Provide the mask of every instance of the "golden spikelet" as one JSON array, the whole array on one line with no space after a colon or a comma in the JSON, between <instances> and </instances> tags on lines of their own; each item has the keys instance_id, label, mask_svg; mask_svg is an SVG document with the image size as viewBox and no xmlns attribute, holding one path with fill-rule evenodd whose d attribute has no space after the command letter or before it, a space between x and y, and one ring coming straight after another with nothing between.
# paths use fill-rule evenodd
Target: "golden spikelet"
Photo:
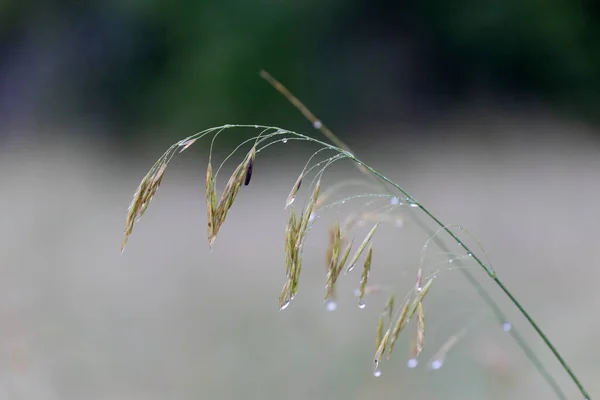
<instances>
[{"instance_id":1,"label":"golden spikelet","mask_svg":"<svg viewBox=\"0 0 600 400\"><path fill-rule=\"evenodd\" d=\"M186 150L192 145L195 143L198 138L194 138L192 139L186 140L181 142L180 145L181 146L182 146L181 150L179 152L180 154Z\"/></svg>"},{"instance_id":2,"label":"golden spikelet","mask_svg":"<svg viewBox=\"0 0 600 400\"><path fill-rule=\"evenodd\" d=\"M359 306L364 306L363 298L365 294L365 290L367 283L369 275L372 259L372 254L373 250L370 244L368 251L365 261L363 271L361 277L359 292Z\"/></svg>"},{"instance_id":3,"label":"golden spikelet","mask_svg":"<svg viewBox=\"0 0 600 400\"><path fill-rule=\"evenodd\" d=\"M418 306L418 304L422 301L432 285L433 280L432 278L427 281L427 282L422 288L419 292L418 290L417 293L410 308L408 316L408 319L411 319L414 315L417 310Z\"/></svg>"},{"instance_id":4,"label":"golden spikelet","mask_svg":"<svg viewBox=\"0 0 600 400\"><path fill-rule=\"evenodd\" d=\"M384 353L387 348L390 336L390 330L388 329L385 333L381 341L380 342L375 354L373 364L374 362L374 369L376 372L378 368Z\"/></svg>"},{"instance_id":5,"label":"golden spikelet","mask_svg":"<svg viewBox=\"0 0 600 400\"><path fill-rule=\"evenodd\" d=\"M328 251L329 259L327 269L327 279L325 299L328 299L333 292L337 279L339 275L339 270L338 265L340 252L341 240L341 235L340 230L339 223L336 223L333 228L330 229L330 248Z\"/></svg>"},{"instance_id":6,"label":"golden spikelet","mask_svg":"<svg viewBox=\"0 0 600 400\"><path fill-rule=\"evenodd\" d=\"M131 235L134 225L143 215L160 185L166 169L167 163L163 161L156 167L151 170L142 180L135 193L128 209L124 232L124 238L122 243L121 250L123 252L129 237Z\"/></svg>"},{"instance_id":7,"label":"golden spikelet","mask_svg":"<svg viewBox=\"0 0 600 400\"><path fill-rule=\"evenodd\" d=\"M287 279L282 289L279 299L279 304L280 310L287 308L291 300L291 286L292 284L291 279Z\"/></svg>"},{"instance_id":8,"label":"golden spikelet","mask_svg":"<svg viewBox=\"0 0 600 400\"><path fill-rule=\"evenodd\" d=\"M215 238L221 226L225 220L226 216L234 201L242 184L247 180L247 176L250 169L253 164L256 153L256 147L253 147L249 152L242 163L238 165L238 166L230 177L224 189L216 209L214 220L213 234Z\"/></svg>"},{"instance_id":9,"label":"golden spikelet","mask_svg":"<svg viewBox=\"0 0 600 400\"><path fill-rule=\"evenodd\" d=\"M297 179L288 196L285 207L287 209L295 200L297 193L299 190L301 186L303 178L303 172Z\"/></svg>"},{"instance_id":10,"label":"golden spikelet","mask_svg":"<svg viewBox=\"0 0 600 400\"><path fill-rule=\"evenodd\" d=\"M298 284L301 271L302 267L302 253L299 253L296 258L296 261L294 265L292 277L292 278L291 300L297 294Z\"/></svg>"},{"instance_id":11,"label":"golden spikelet","mask_svg":"<svg viewBox=\"0 0 600 400\"><path fill-rule=\"evenodd\" d=\"M337 273L339 274L344 267L346 262L348 258L354 242L353 238L352 241L347 245L341 258L339 261L337 269L338 269Z\"/></svg>"},{"instance_id":12,"label":"golden spikelet","mask_svg":"<svg viewBox=\"0 0 600 400\"><path fill-rule=\"evenodd\" d=\"M388 317L391 321L393 315L394 307L394 302L395 298L393 294L389 297L384 310L384 314L386 312L388 313Z\"/></svg>"},{"instance_id":13,"label":"golden spikelet","mask_svg":"<svg viewBox=\"0 0 600 400\"><path fill-rule=\"evenodd\" d=\"M389 353L391 356L395 343L398 338L400 333L408 323L409 319L408 316L409 306L409 302L405 301L399 316L394 327L392 331L389 347Z\"/></svg>"},{"instance_id":14,"label":"golden spikelet","mask_svg":"<svg viewBox=\"0 0 600 400\"><path fill-rule=\"evenodd\" d=\"M424 308L422 302L419 302L417 309L417 331L416 340L415 357L418 357L422 350L423 350L425 337L425 327Z\"/></svg>"},{"instance_id":15,"label":"golden spikelet","mask_svg":"<svg viewBox=\"0 0 600 400\"><path fill-rule=\"evenodd\" d=\"M353 257L349 263L346 273L350 272L354 267L359 258L366 247L369 243L375 232L379 224L380 223L376 223L367 235L357 250Z\"/></svg>"},{"instance_id":16,"label":"golden spikelet","mask_svg":"<svg viewBox=\"0 0 600 400\"><path fill-rule=\"evenodd\" d=\"M296 251L296 237L298 232L298 228L296 220L296 214L294 208L292 208L287 226L286 225L285 240L286 268L286 275L289 277L292 271L296 256L295 257Z\"/></svg>"},{"instance_id":17,"label":"golden spikelet","mask_svg":"<svg viewBox=\"0 0 600 400\"><path fill-rule=\"evenodd\" d=\"M215 228L216 206L217 208L216 199L216 195L214 185L212 167L210 161L207 168L206 179L206 199L207 221L207 232L209 245L211 248L213 243L216 236Z\"/></svg>"},{"instance_id":18,"label":"golden spikelet","mask_svg":"<svg viewBox=\"0 0 600 400\"><path fill-rule=\"evenodd\" d=\"M306 208L301 217L300 225L298 230L298 234L296 240L296 247L300 248L304 238L305 233L308 229L309 224L314 207L319 195L320 189L320 179L316 184L314 188Z\"/></svg>"},{"instance_id":19,"label":"golden spikelet","mask_svg":"<svg viewBox=\"0 0 600 400\"><path fill-rule=\"evenodd\" d=\"M384 320L384 316L383 314L379 316L376 332L376 341L375 346L376 350L378 349L383 339L383 332Z\"/></svg>"}]
</instances>

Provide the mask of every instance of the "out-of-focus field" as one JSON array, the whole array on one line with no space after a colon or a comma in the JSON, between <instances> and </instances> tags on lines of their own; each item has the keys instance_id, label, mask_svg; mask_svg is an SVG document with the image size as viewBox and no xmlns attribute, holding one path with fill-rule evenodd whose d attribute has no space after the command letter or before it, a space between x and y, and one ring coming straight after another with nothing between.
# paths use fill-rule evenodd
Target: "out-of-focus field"
<instances>
[{"instance_id":1,"label":"out-of-focus field","mask_svg":"<svg viewBox=\"0 0 600 400\"><path fill-rule=\"evenodd\" d=\"M427 302L427 341L420 365L415 370L405 367L413 326L406 331L391 360L384 362L382 378L370 375L376 321L386 299L384 294L369 296L365 310L359 310L351 292L360 278L360 269L341 279L337 312L325 312L322 301L325 278L326 225L315 229L307 245L299 295L286 311L278 311L278 296L284 280L283 232L287 217L282 205L303 163L301 155L286 157L284 146L274 147L268 158L257 160L252 184L243 189L210 253L207 246L204 210L204 175L206 159L196 148L173 162L155 199L134 232L123 256L119 252L126 209L137 184L160 153L143 148L134 156L111 149L107 143L84 143L63 135L34 141L35 135L5 143L0 153L0 399L57 399L120 400L151 399L372 399L382 398L445 399L512 399L551 398L552 393L526 359L456 271L443 272L436 280ZM473 123L447 124L433 129L446 131L448 139L426 143L398 141L367 143L360 157L397 182L448 223L460 223L480 239L499 275L543 327L593 395L600 396L599 293L600 152L584 128L548 122L486 118ZM413 284L416 264L426 237L407 219L404 228L383 230L376 240L371 282L406 288ZM570 398L577 399L579 394L533 333L492 286L487 286L559 381ZM447 338L462 327L469 328L466 336L449 355L442 369L430 372L427 362ZM543 140L522 133L533 131L545 136ZM339 168L327 180L341 179ZM345 173L357 177L351 167ZM485 282L486 276L472 269ZM416 138L429 132L414 132Z\"/></svg>"}]
</instances>

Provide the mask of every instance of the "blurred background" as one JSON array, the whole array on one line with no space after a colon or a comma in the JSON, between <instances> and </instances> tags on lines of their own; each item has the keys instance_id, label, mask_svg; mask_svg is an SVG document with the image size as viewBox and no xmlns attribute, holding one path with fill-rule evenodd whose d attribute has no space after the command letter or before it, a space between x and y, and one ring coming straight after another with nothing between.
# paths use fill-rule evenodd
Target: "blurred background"
<instances>
[{"instance_id":1,"label":"blurred background","mask_svg":"<svg viewBox=\"0 0 600 400\"><path fill-rule=\"evenodd\" d=\"M552 398L553 393L461 274L448 262L462 253L448 242L452 255L433 245L427 252L426 273L440 272L428 297L426 347L416 369L406 365L414 327L409 328L378 379L371 372L376 322L392 290L399 301L413 284L423 247L433 228L417 211L403 205L396 210L400 221L378 232L371 281L386 288L368 297L366 309L358 309L353 293L361 271L340 279L337 311L328 313L323 305L327 230L336 212L317 222L306 247L300 293L288 309L279 312L277 299L284 280L283 232L288 217L282 205L313 147L277 145L259 155L251 185L243 189L210 253L205 236L204 183L209 141L200 141L170 164L161 189L121 255L119 250L127 207L140 179L170 144L199 130L227 123L276 125L319 136L297 111L257 74L263 67L292 90L365 161L401 185L447 223L460 223L482 243L498 274L544 328L593 396L600 394L598 291L600 253L597 234L599 190L600 9L595 2L508 0L502 2L452 1L180 1L2 1L0 6L0 399L361 399L388 396L427 399L513 399ZM514 329L519 329L570 399L582 397L533 332L479 270L463 260L505 311ZM253 131L241 129L222 133L212 156L220 161ZM442 369L432 371L429 363L443 344L465 328L466 334L447 356ZM347 163L325 174L324 185L363 177ZM242 154L225 165L216 188L220 191ZM365 202L349 202L340 213L364 210ZM368 230L368 223L357 231L357 239ZM298 208L309 194L301 191Z\"/></svg>"}]
</instances>

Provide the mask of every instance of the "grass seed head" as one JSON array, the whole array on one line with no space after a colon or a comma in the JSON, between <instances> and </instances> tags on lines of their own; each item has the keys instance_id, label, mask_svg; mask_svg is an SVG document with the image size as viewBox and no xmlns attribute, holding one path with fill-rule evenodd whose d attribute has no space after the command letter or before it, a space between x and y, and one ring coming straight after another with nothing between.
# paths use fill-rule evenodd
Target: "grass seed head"
<instances>
[{"instance_id":1,"label":"grass seed head","mask_svg":"<svg viewBox=\"0 0 600 400\"><path fill-rule=\"evenodd\" d=\"M378 349L383 339L383 335L384 317L385 316L381 315L378 320L378 322L376 330L376 342L375 346L376 350Z\"/></svg>"},{"instance_id":2,"label":"grass seed head","mask_svg":"<svg viewBox=\"0 0 600 400\"><path fill-rule=\"evenodd\" d=\"M194 139L185 140L180 143L181 149L179 152L180 154L186 150L192 145L196 142L197 138L192 138Z\"/></svg>"},{"instance_id":3,"label":"grass seed head","mask_svg":"<svg viewBox=\"0 0 600 400\"><path fill-rule=\"evenodd\" d=\"M388 329L383 336L375 353L374 360L374 370L376 371L379 367L382 358L384 353L387 348L390 336L390 330Z\"/></svg>"},{"instance_id":4,"label":"grass seed head","mask_svg":"<svg viewBox=\"0 0 600 400\"><path fill-rule=\"evenodd\" d=\"M394 308L394 301L395 299L393 293L389 298L386 304L386 306L384 310L384 314L386 311L390 320L392 319Z\"/></svg>"},{"instance_id":5,"label":"grass seed head","mask_svg":"<svg viewBox=\"0 0 600 400\"><path fill-rule=\"evenodd\" d=\"M392 331L389 348L389 355L391 355L395 344L401 332L408 323L409 319L408 316L409 306L409 302L405 301L399 316L394 327Z\"/></svg>"},{"instance_id":6,"label":"grass seed head","mask_svg":"<svg viewBox=\"0 0 600 400\"><path fill-rule=\"evenodd\" d=\"M339 261L337 269L337 274L339 275L342 269L343 269L348 258L354 242L353 238L348 245L347 245L341 258Z\"/></svg>"},{"instance_id":7,"label":"grass seed head","mask_svg":"<svg viewBox=\"0 0 600 400\"><path fill-rule=\"evenodd\" d=\"M411 319L417 311L418 306L423 300L425 296L428 292L429 291L433 281L433 278L430 278L422 288L419 292L418 290L417 293L410 308L408 318Z\"/></svg>"},{"instance_id":8,"label":"grass seed head","mask_svg":"<svg viewBox=\"0 0 600 400\"><path fill-rule=\"evenodd\" d=\"M306 208L302 215L297 237L296 243L296 247L300 249L305 234L308 229L309 224L314 207L319 195L320 187L320 180L318 180L314 188Z\"/></svg>"},{"instance_id":9,"label":"grass seed head","mask_svg":"<svg viewBox=\"0 0 600 400\"><path fill-rule=\"evenodd\" d=\"M216 203L216 195L214 185L212 167L210 161L207 168L206 179L206 199L207 221L207 232L209 244L211 247L216 237L216 226L215 222L217 204Z\"/></svg>"},{"instance_id":10,"label":"grass seed head","mask_svg":"<svg viewBox=\"0 0 600 400\"><path fill-rule=\"evenodd\" d=\"M291 289L292 283L291 279L287 279L282 289L279 299L279 304L280 310L283 310L288 307L291 300Z\"/></svg>"},{"instance_id":11,"label":"grass seed head","mask_svg":"<svg viewBox=\"0 0 600 400\"><path fill-rule=\"evenodd\" d=\"M153 168L143 179L136 191L128 209L124 232L124 238L122 244L121 251L123 251L132 232L134 224L142 217L161 184L167 166L167 162L162 162L157 168Z\"/></svg>"},{"instance_id":12,"label":"grass seed head","mask_svg":"<svg viewBox=\"0 0 600 400\"><path fill-rule=\"evenodd\" d=\"M295 200L297 193L299 190L301 186L303 178L303 174L300 174L290 192L286 201L285 209L286 208L287 209Z\"/></svg>"},{"instance_id":13,"label":"grass seed head","mask_svg":"<svg viewBox=\"0 0 600 400\"><path fill-rule=\"evenodd\" d=\"M422 302L419 302L417 309L417 331L416 340L415 357L417 357L421 352L423 350L425 337L425 327L424 308Z\"/></svg>"},{"instance_id":14,"label":"grass seed head","mask_svg":"<svg viewBox=\"0 0 600 400\"><path fill-rule=\"evenodd\" d=\"M365 294L365 289L367 285L372 259L372 254L373 250L370 244L368 251L365 261L363 271L361 276L360 287L359 304L363 305L362 304L363 298Z\"/></svg>"},{"instance_id":15,"label":"grass seed head","mask_svg":"<svg viewBox=\"0 0 600 400\"><path fill-rule=\"evenodd\" d=\"M376 223L367 235L357 250L350 262L346 271L346 273L350 272L354 267L359 258L366 247L370 242L379 224L380 223Z\"/></svg>"}]
</instances>

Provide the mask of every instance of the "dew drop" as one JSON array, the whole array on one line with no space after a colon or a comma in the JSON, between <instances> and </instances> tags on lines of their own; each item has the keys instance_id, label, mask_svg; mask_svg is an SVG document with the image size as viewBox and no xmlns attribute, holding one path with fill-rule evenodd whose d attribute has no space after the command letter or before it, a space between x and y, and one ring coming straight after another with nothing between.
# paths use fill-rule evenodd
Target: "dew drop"
<instances>
[{"instance_id":1,"label":"dew drop","mask_svg":"<svg viewBox=\"0 0 600 400\"><path fill-rule=\"evenodd\" d=\"M290 302L290 300L287 300L281 305L280 310L280 311L284 310L289 306Z\"/></svg>"},{"instance_id":2,"label":"dew drop","mask_svg":"<svg viewBox=\"0 0 600 400\"><path fill-rule=\"evenodd\" d=\"M288 139L287 138L283 138L282 141L282 143L285 143L283 144L287 143Z\"/></svg>"},{"instance_id":3,"label":"dew drop","mask_svg":"<svg viewBox=\"0 0 600 400\"><path fill-rule=\"evenodd\" d=\"M325 303L326 310L329 311L335 311L337 308L337 304L335 301L331 300L327 300Z\"/></svg>"},{"instance_id":4,"label":"dew drop","mask_svg":"<svg viewBox=\"0 0 600 400\"><path fill-rule=\"evenodd\" d=\"M314 120L313 127L316 129L320 129L322 126L322 122L320 120L316 120L315 122Z\"/></svg>"},{"instance_id":5,"label":"dew drop","mask_svg":"<svg viewBox=\"0 0 600 400\"><path fill-rule=\"evenodd\" d=\"M435 370L439 370L443 365L443 361L441 360L433 360L431 363L431 369Z\"/></svg>"},{"instance_id":6,"label":"dew drop","mask_svg":"<svg viewBox=\"0 0 600 400\"><path fill-rule=\"evenodd\" d=\"M366 306L366 304L363 299L360 299L358 303L358 307L361 309L364 309Z\"/></svg>"},{"instance_id":7,"label":"dew drop","mask_svg":"<svg viewBox=\"0 0 600 400\"><path fill-rule=\"evenodd\" d=\"M390 200L390 204L393 205L398 205L400 201L398 198L399 197L392 197Z\"/></svg>"},{"instance_id":8,"label":"dew drop","mask_svg":"<svg viewBox=\"0 0 600 400\"><path fill-rule=\"evenodd\" d=\"M312 212L309 218L309 222L312 222L315 218L315 214L313 213Z\"/></svg>"},{"instance_id":9,"label":"dew drop","mask_svg":"<svg viewBox=\"0 0 600 400\"><path fill-rule=\"evenodd\" d=\"M408 360L407 365L409 368L414 369L418 364L418 360L416 358L412 358Z\"/></svg>"},{"instance_id":10,"label":"dew drop","mask_svg":"<svg viewBox=\"0 0 600 400\"><path fill-rule=\"evenodd\" d=\"M379 377L383 374L382 373L380 369L376 369L375 371L374 369L373 376L375 377Z\"/></svg>"},{"instance_id":11,"label":"dew drop","mask_svg":"<svg viewBox=\"0 0 600 400\"><path fill-rule=\"evenodd\" d=\"M467 252L467 256L472 257L473 255L473 254L469 252L468 254Z\"/></svg>"},{"instance_id":12,"label":"dew drop","mask_svg":"<svg viewBox=\"0 0 600 400\"><path fill-rule=\"evenodd\" d=\"M409 206L414 208L419 207L419 204L415 201L409 198L407 198L406 201L409 205Z\"/></svg>"},{"instance_id":13,"label":"dew drop","mask_svg":"<svg viewBox=\"0 0 600 400\"><path fill-rule=\"evenodd\" d=\"M512 327L511 323L507 322L504 322L502 325L502 327L505 332L509 332L512 328Z\"/></svg>"},{"instance_id":14,"label":"dew drop","mask_svg":"<svg viewBox=\"0 0 600 400\"><path fill-rule=\"evenodd\" d=\"M451 259L450 258L449 263L453 263L453 261L455 260Z\"/></svg>"}]
</instances>

